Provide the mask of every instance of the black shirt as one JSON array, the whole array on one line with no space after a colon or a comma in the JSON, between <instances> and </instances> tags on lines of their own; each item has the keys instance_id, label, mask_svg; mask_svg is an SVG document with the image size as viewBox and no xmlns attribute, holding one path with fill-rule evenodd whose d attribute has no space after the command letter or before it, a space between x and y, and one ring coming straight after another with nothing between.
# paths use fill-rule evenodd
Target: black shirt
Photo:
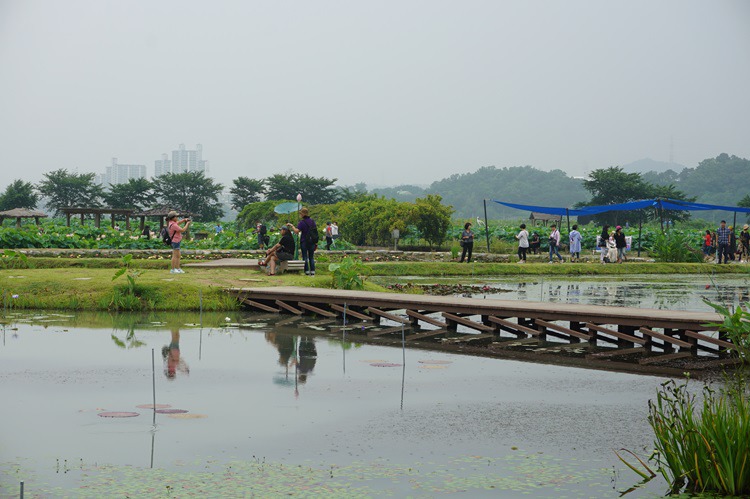
<instances>
[{"instance_id":1,"label":"black shirt","mask_svg":"<svg viewBox=\"0 0 750 499\"><path fill-rule=\"evenodd\" d=\"M295 249L295 245L293 237L292 237L287 230L278 243L283 247L279 250L289 254L293 254Z\"/></svg>"}]
</instances>

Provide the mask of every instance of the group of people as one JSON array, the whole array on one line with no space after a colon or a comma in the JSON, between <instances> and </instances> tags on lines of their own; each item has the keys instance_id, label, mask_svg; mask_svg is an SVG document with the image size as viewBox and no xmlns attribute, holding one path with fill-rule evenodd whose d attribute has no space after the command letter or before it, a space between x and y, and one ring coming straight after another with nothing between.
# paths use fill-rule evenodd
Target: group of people
<instances>
[{"instance_id":1,"label":"group of people","mask_svg":"<svg viewBox=\"0 0 750 499\"><path fill-rule=\"evenodd\" d=\"M703 251L704 257L707 259L715 258L715 262L719 264L727 264L731 261L737 261L747 263L750 256L750 238L749 225L745 224L738 237L735 233L733 226L727 227L725 220L721 220L720 225L714 233L707 229L704 236Z\"/></svg>"},{"instance_id":2,"label":"group of people","mask_svg":"<svg viewBox=\"0 0 750 499\"><path fill-rule=\"evenodd\" d=\"M623 233L622 226L616 226L615 230L610 232L608 225L604 225L601 233L597 239L597 246L600 251L600 263L604 264L617 262L622 264L625 259L625 253L627 246L627 242L625 234Z\"/></svg>"},{"instance_id":3,"label":"group of people","mask_svg":"<svg viewBox=\"0 0 750 499\"><path fill-rule=\"evenodd\" d=\"M291 222L281 226L281 237L279 241L271 247L266 250L266 257L258 262L260 266L268 266L268 275L275 275L277 270L277 266L280 262L293 260L295 251L295 243L292 233L300 234L300 248L304 265L305 274L315 276L315 266L314 253L317 248L318 236L318 230L315 222L309 215L309 211L305 206L299 211L300 219L295 227Z\"/></svg>"}]
</instances>

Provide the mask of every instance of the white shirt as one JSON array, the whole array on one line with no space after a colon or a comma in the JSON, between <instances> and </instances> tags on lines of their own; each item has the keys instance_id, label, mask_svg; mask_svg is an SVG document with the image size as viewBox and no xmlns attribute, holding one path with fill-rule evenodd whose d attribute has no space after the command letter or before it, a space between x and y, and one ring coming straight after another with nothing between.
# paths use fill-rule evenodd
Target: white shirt
<instances>
[{"instance_id":1,"label":"white shirt","mask_svg":"<svg viewBox=\"0 0 750 499\"><path fill-rule=\"evenodd\" d=\"M524 229L519 232L519 234L515 237L518 239L519 243L519 247L524 248L528 248L529 246L529 240L528 242L529 233Z\"/></svg>"}]
</instances>

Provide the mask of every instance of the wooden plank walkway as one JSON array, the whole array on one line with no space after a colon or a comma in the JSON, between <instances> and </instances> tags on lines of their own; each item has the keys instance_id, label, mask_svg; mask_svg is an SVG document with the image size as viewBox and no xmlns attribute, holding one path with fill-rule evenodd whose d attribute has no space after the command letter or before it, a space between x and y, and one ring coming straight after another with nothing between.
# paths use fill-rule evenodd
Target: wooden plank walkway
<instances>
[{"instance_id":1,"label":"wooden plank walkway","mask_svg":"<svg viewBox=\"0 0 750 499\"><path fill-rule=\"evenodd\" d=\"M648 358L644 363L683 357L669 354L689 352L697 356L699 351L720 356L733 348L732 344L719 336L715 328L707 324L721 322L721 317L715 313L536 302L341 290L300 287L256 287L228 289L245 305L262 311L301 314L315 313L322 316L342 319L345 309L347 317L358 320L378 322L383 319L411 325L415 330L405 338L409 341L419 340L438 341L435 337L451 333L450 343L487 344L499 341L501 332L508 332L522 340L530 336L542 342L550 335L572 344L584 341L596 349L598 341L617 346L612 352L589 354L595 358L623 355L639 344L638 351L650 356L655 347L660 355ZM398 327L367 335L371 337L382 337L402 330ZM438 331L420 331L423 325L438 327Z\"/></svg>"}]
</instances>

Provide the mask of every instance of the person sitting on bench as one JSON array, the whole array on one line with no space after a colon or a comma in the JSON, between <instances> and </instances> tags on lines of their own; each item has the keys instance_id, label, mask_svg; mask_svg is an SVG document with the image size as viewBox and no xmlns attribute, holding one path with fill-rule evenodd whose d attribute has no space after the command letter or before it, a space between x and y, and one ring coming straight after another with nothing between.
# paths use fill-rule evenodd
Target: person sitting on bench
<instances>
[{"instance_id":1,"label":"person sitting on bench","mask_svg":"<svg viewBox=\"0 0 750 499\"><path fill-rule=\"evenodd\" d=\"M266 259L259 261L259 265L269 265L269 275L275 275L277 262L292 260L294 255L295 247L294 239L291 235L291 231L288 225L281 226L281 238L278 243L266 251Z\"/></svg>"}]
</instances>

